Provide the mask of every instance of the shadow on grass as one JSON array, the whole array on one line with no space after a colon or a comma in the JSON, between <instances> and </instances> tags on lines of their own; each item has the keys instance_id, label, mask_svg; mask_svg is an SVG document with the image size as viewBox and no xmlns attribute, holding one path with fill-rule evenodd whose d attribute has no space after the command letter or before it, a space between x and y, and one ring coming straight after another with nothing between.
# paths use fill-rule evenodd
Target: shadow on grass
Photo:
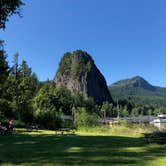
<instances>
[{"instance_id":1,"label":"shadow on grass","mask_svg":"<svg viewBox=\"0 0 166 166\"><path fill-rule=\"evenodd\" d=\"M47 164L54 165L93 165L97 166L104 165L130 165L137 164L139 165L140 161L145 162L148 160L154 160L158 157L166 157L166 146L158 147L152 147L147 144L141 138L137 138L114 136L89 136L67 135L38 135L16 134L18 135L0 137L0 164L26 165L43 165Z\"/></svg>"},{"instance_id":2,"label":"shadow on grass","mask_svg":"<svg viewBox=\"0 0 166 166\"><path fill-rule=\"evenodd\" d=\"M149 133L145 133L144 136L146 141L150 143L151 143L166 144L166 131L156 131L158 132Z\"/></svg>"}]
</instances>

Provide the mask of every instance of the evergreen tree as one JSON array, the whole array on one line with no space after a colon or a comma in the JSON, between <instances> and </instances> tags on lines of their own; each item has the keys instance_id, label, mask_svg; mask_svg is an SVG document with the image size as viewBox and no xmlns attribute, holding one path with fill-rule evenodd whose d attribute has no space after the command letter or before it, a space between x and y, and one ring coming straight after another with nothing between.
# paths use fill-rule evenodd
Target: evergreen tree
<instances>
[{"instance_id":1,"label":"evergreen tree","mask_svg":"<svg viewBox=\"0 0 166 166\"><path fill-rule=\"evenodd\" d=\"M0 42L0 85L1 85L0 89L1 87L0 91L0 95L2 95L1 91L2 93L2 83L3 85L6 80L8 76L9 72L9 68L8 64L6 60L6 52L4 50L4 43L1 39Z\"/></svg>"},{"instance_id":2,"label":"evergreen tree","mask_svg":"<svg viewBox=\"0 0 166 166\"><path fill-rule=\"evenodd\" d=\"M0 122L2 118L3 119L5 115L6 115L10 108L9 109L9 104L7 100L7 80L9 72L9 68L6 58L6 52L4 50L4 44L2 40L0 40Z\"/></svg>"},{"instance_id":3,"label":"evergreen tree","mask_svg":"<svg viewBox=\"0 0 166 166\"><path fill-rule=\"evenodd\" d=\"M36 94L40 86L39 87L39 82L36 75L34 73L33 74L31 69L27 64L27 62L23 60L21 64L19 66L18 61L18 54L15 54L14 57L14 64L12 68L11 67L11 72L8 78L8 92L12 108L12 111L14 115L14 117L25 122L28 122L33 120L33 113L32 104L32 100Z\"/></svg>"}]
</instances>

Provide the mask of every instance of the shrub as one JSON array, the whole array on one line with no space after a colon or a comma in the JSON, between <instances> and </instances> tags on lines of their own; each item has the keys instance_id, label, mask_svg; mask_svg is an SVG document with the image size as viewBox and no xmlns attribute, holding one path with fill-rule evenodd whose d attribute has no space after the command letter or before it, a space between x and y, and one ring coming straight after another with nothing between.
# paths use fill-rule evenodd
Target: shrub
<instances>
[{"instance_id":1,"label":"shrub","mask_svg":"<svg viewBox=\"0 0 166 166\"><path fill-rule=\"evenodd\" d=\"M1 99L0 97L0 120L3 120L4 117L13 117L13 112L11 110L10 103L5 99Z\"/></svg>"},{"instance_id":2,"label":"shrub","mask_svg":"<svg viewBox=\"0 0 166 166\"><path fill-rule=\"evenodd\" d=\"M14 123L14 127L21 128L26 128L27 127L25 123L25 122L19 120L15 120Z\"/></svg>"},{"instance_id":3,"label":"shrub","mask_svg":"<svg viewBox=\"0 0 166 166\"><path fill-rule=\"evenodd\" d=\"M87 110L83 107L79 107L81 108L78 108L76 116L76 121L77 127L93 127L98 125L99 123L98 119L99 119L97 115L94 113L89 113L85 111Z\"/></svg>"},{"instance_id":4,"label":"shrub","mask_svg":"<svg viewBox=\"0 0 166 166\"><path fill-rule=\"evenodd\" d=\"M61 115L54 111L46 110L40 110L38 109L35 113L34 118L35 116L35 120L39 123L40 127L42 127L48 129L52 129L52 130L56 129L61 128L63 124L63 119L62 121Z\"/></svg>"}]
</instances>

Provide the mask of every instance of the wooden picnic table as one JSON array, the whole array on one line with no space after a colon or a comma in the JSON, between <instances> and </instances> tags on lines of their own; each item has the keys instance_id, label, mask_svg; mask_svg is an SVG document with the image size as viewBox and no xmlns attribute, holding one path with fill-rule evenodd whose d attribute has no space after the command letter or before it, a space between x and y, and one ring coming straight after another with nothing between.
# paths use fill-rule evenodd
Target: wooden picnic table
<instances>
[{"instance_id":1,"label":"wooden picnic table","mask_svg":"<svg viewBox=\"0 0 166 166\"><path fill-rule=\"evenodd\" d=\"M28 132L34 131L38 131L39 130L38 125L27 125L27 127L26 128Z\"/></svg>"},{"instance_id":2,"label":"wooden picnic table","mask_svg":"<svg viewBox=\"0 0 166 166\"><path fill-rule=\"evenodd\" d=\"M60 135L61 133L62 135L66 133L74 134L75 132L75 130L70 128L62 128L55 130L57 135L60 131Z\"/></svg>"}]
</instances>

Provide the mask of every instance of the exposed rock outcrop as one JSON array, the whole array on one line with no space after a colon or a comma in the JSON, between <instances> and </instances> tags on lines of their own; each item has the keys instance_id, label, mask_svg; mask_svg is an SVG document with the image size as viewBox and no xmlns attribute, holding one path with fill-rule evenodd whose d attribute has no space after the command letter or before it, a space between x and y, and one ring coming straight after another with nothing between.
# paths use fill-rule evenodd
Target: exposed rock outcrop
<instances>
[{"instance_id":1,"label":"exposed rock outcrop","mask_svg":"<svg viewBox=\"0 0 166 166\"><path fill-rule=\"evenodd\" d=\"M98 104L102 104L105 101L112 102L112 99L110 94L104 77L98 69L94 63L94 62L91 56L87 53L80 50L78 50L71 53L66 53L63 57L60 63L59 68L54 79L54 81L58 87L63 86L67 87L71 92L75 94L80 93L84 94L85 96L92 97Z\"/></svg>"}]
</instances>

